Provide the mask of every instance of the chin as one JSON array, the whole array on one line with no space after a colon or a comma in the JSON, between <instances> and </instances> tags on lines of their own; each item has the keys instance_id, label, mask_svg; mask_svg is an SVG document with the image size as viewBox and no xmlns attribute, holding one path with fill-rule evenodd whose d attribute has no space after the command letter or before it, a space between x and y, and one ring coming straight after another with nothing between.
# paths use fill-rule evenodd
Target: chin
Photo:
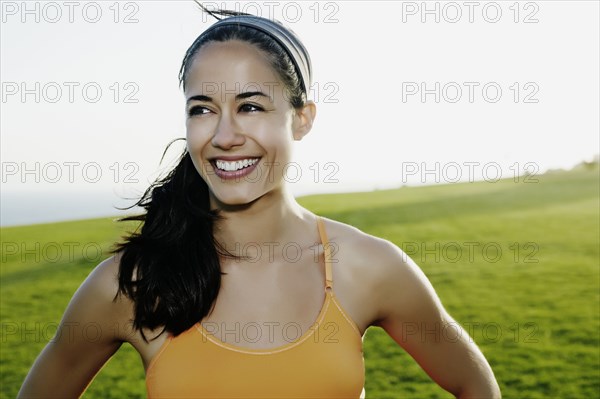
<instances>
[{"instance_id":1,"label":"chin","mask_svg":"<svg viewBox=\"0 0 600 399\"><path fill-rule=\"evenodd\" d=\"M242 207L250 205L262 196L257 194L236 192L233 190L223 190L222 192L218 192L212 191L213 203L218 207L233 207L235 206Z\"/></svg>"}]
</instances>

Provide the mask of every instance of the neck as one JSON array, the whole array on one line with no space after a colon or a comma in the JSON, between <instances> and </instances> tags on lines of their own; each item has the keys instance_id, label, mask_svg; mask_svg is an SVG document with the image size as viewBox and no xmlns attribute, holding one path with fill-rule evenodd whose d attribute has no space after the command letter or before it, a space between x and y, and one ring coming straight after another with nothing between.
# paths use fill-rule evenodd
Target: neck
<instances>
[{"instance_id":1,"label":"neck","mask_svg":"<svg viewBox=\"0 0 600 399\"><path fill-rule=\"evenodd\" d=\"M229 206L220 204L213 200L220 212L222 219L216 222L214 232L216 240L227 249L235 252L235 248L254 243L261 245L265 243L280 243L293 238L293 226L306 221L311 218L311 214L299 205L288 191L283 188L268 193L249 204L238 206Z\"/></svg>"}]
</instances>

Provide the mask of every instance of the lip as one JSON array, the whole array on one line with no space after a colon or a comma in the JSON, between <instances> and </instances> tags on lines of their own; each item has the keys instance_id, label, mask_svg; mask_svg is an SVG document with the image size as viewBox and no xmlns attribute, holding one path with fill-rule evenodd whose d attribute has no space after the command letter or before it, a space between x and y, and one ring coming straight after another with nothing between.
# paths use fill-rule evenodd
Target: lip
<instances>
[{"instance_id":1,"label":"lip","mask_svg":"<svg viewBox=\"0 0 600 399\"><path fill-rule=\"evenodd\" d=\"M216 176L223 180L238 180L248 175L254 171L262 158L263 157L245 156L219 156L209 160L214 171ZM217 160L228 161L230 162L235 161L242 160L244 159L258 159L258 161L252 165L242 169L235 171L225 171L217 168L216 163Z\"/></svg>"},{"instance_id":2,"label":"lip","mask_svg":"<svg viewBox=\"0 0 600 399\"><path fill-rule=\"evenodd\" d=\"M217 160L230 161L236 161L246 159L259 159L262 157L258 156L250 156L238 155L236 156L217 156L207 159L211 162L213 162Z\"/></svg>"}]
</instances>

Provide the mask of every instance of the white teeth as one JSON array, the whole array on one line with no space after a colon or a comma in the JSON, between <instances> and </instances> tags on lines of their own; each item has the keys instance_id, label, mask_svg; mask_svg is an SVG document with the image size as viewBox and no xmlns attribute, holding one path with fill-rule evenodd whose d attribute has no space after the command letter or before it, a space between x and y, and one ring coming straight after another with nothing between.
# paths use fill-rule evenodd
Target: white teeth
<instances>
[{"instance_id":1,"label":"white teeth","mask_svg":"<svg viewBox=\"0 0 600 399\"><path fill-rule=\"evenodd\" d=\"M237 161L227 162L229 161L218 160L217 159L215 163L218 169L226 171L235 171L254 165L259 159L256 158L252 159L246 159Z\"/></svg>"}]
</instances>

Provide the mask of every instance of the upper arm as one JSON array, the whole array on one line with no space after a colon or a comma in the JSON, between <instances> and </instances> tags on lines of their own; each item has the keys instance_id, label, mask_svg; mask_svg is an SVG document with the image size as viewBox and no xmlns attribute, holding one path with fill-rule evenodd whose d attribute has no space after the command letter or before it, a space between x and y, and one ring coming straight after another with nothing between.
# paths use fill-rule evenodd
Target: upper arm
<instances>
[{"instance_id":1,"label":"upper arm","mask_svg":"<svg viewBox=\"0 0 600 399\"><path fill-rule=\"evenodd\" d=\"M443 388L457 396L464 397L478 396L483 397L499 397L500 393L491 368L477 346L465 330L448 314L427 277L408 255L391 243L385 242L379 250L382 260L378 266L377 288L373 292L377 293L378 325L413 357L430 377Z\"/></svg>"},{"instance_id":2,"label":"upper arm","mask_svg":"<svg viewBox=\"0 0 600 399\"><path fill-rule=\"evenodd\" d=\"M77 290L66 309L55 335L40 354L28 374L19 393L18 398L50 397L75 398L80 396L96 374L105 363L118 349L124 340L131 307L123 298L113 301L118 288L117 278L118 264L114 256L99 264Z\"/></svg>"}]
</instances>

